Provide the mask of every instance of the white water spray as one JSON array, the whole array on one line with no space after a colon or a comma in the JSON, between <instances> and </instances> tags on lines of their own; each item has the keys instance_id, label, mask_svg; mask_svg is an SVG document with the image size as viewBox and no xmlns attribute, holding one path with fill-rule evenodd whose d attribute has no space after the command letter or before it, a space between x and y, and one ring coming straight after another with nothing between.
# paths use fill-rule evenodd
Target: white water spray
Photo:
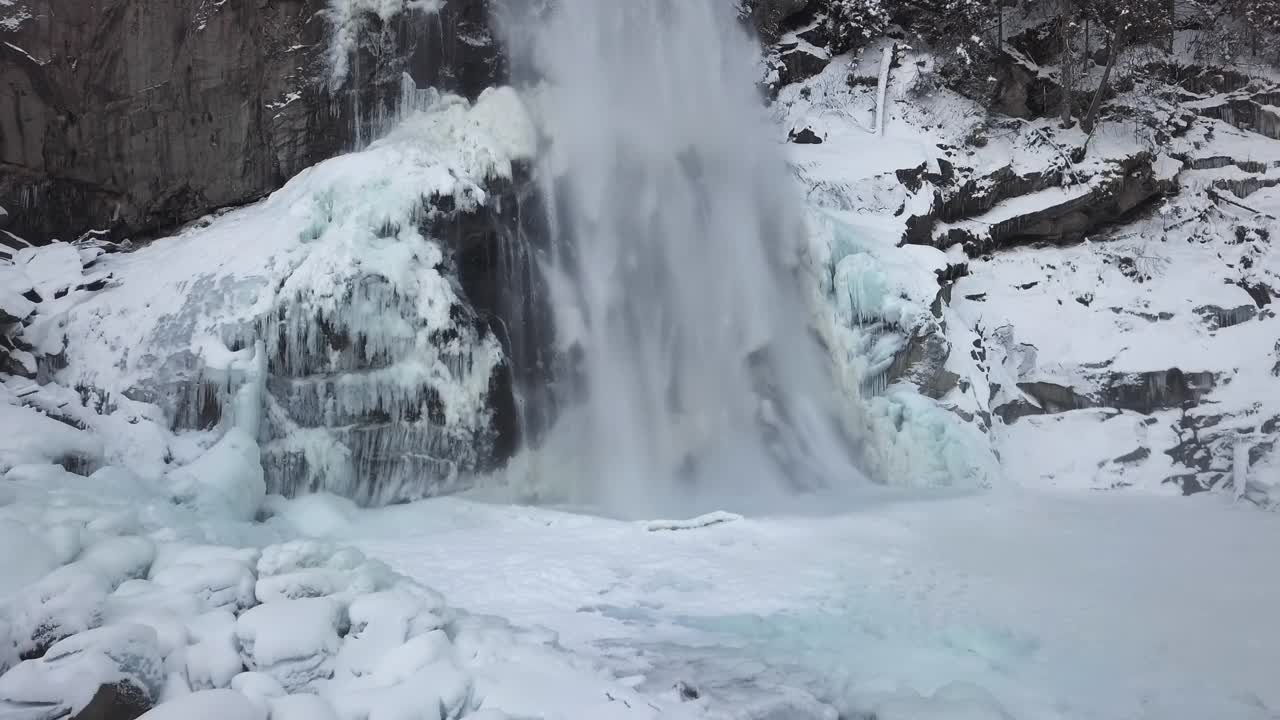
<instances>
[{"instance_id":1,"label":"white water spray","mask_svg":"<svg viewBox=\"0 0 1280 720\"><path fill-rule=\"evenodd\" d=\"M549 144L540 169L549 201L555 246L551 262L558 331L581 345L586 391L579 426L561 433L556 451L586 460L575 500L623 515L687 512L716 508L761 510L799 492L856 483L860 478L836 420L837 391L810 331L802 294L788 268L804 230L799 197L771 132L756 85L759 54L728 0L556 0L505 24L516 73L538 83L530 92Z\"/></svg>"}]
</instances>

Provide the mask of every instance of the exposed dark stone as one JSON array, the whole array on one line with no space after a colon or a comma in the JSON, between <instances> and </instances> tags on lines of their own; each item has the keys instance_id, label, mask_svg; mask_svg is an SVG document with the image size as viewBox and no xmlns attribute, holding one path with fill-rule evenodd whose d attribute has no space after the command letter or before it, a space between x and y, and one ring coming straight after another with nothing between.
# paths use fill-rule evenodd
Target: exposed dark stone
<instances>
[{"instance_id":1,"label":"exposed dark stone","mask_svg":"<svg viewBox=\"0 0 1280 720\"><path fill-rule=\"evenodd\" d=\"M1273 139L1280 139L1280 115L1274 110L1280 97L1280 91L1272 91L1253 93L1241 91L1223 96L1217 104L1201 105L1196 108L1202 116L1218 119L1242 129L1260 134Z\"/></svg>"},{"instance_id":2,"label":"exposed dark stone","mask_svg":"<svg viewBox=\"0 0 1280 720\"><path fill-rule=\"evenodd\" d=\"M1270 287L1260 282L1256 283L1251 283L1243 279L1237 284L1248 293L1259 309L1270 304L1274 293Z\"/></svg>"},{"instance_id":3,"label":"exposed dark stone","mask_svg":"<svg viewBox=\"0 0 1280 720\"><path fill-rule=\"evenodd\" d=\"M542 203L528 168L520 168L515 182L489 189L501 198L474 213L457 216L444 226L430 228L433 237L441 238L453 252L461 290L494 335L502 342L508 362L505 378L494 378L490 396L497 404L495 408L498 437L496 453L500 462L509 457L522 442L536 443L556 412L556 369L562 364L554 349L554 333L549 289L539 269L540 255L547 249L550 236ZM520 411L515 399L517 394L523 399Z\"/></svg>"},{"instance_id":4,"label":"exposed dark stone","mask_svg":"<svg viewBox=\"0 0 1280 720\"><path fill-rule=\"evenodd\" d=\"M1124 464L1140 462L1151 456L1151 451L1145 447L1140 447L1131 452L1113 459L1112 462L1119 464Z\"/></svg>"},{"instance_id":5,"label":"exposed dark stone","mask_svg":"<svg viewBox=\"0 0 1280 720\"><path fill-rule=\"evenodd\" d=\"M970 274L968 263L949 263L946 267L935 271L939 285L946 285L951 283Z\"/></svg>"},{"instance_id":6,"label":"exposed dark stone","mask_svg":"<svg viewBox=\"0 0 1280 720\"><path fill-rule=\"evenodd\" d=\"M1173 180L1156 176L1151 155L1143 153L1119 163L1107 177L1087 192L1063 202L993 224L989 227L986 237L965 243L965 252L974 258L1000 247L1037 242L1068 243L1078 241L1099 227L1120 221L1174 188Z\"/></svg>"},{"instance_id":7,"label":"exposed dark stone","mask_svg":"<svg viewBox=\"0 0 1280 720\"><path fill-rule=\"evenodd\" d=\"M809 5L810 0L742 0L740 6L744 15L749 18L755 30L766 45L776 42L784 21L802 11Z\"/></svg>"},{"instance_id":8,"label":"exposed dark stone","mask_svg":"<svg viewBox=\"0 0 1280 720\"><path fill-rule=\"evenodd\" d=\"M1019 175L1011 166L1003 166L992 173L970 179L944 194L944 200L939 211L940 219L945 222L952 222L988 211L1001 201L1037 192L1060 185L1063 180L1058 172L1031 172Z\"/></svg>"},{"instance_id":9,"label":"exposed dark stone","mask_svg":"<svg viewBox=\"0 0 1280 720\"><path fill-rule=\"evenodd\" d=\"M367 14L347 82L333 92L328 81L329 28L325 0L275 0L271 2L183 0L161 3L133 0L86 3L79 0L15 0L32 6L30 16L0 42L0 145L0 203L10 211L12 231L34 241L55 237L74 240L87 228L109 229L119 236L163 232L217 208L245 203L272 191L303 168L351 147L359 119L366 127L399 98L401 74L410 71L420 82L475 95L504 71L484 23L488 0L450 0L437 16L413 11L384 24Z\"/></svg>"},{"instance_id":10,"label":"exposed dark stone","mask_svg":"<svg viewBox=\"0 0 1280 720\"><path fill-rule=\"evenodd\" d=\"M1035 382L1033 383L1018 383L1018 387L1040 405L1041 413L1051 414L1098 406L1098 402L1094 399L1082 394L1078 393L1072 388L1046 382Z\"/></svg>"},{"instance_id":11,"label":"exposed dark stone","mask_svg":"<svg viewBox=\"0 0 1280 720\"><path fill-rule=\"evenodd\" d=\"M1026 118L1043 117L1060 102L1061 88L1044 77L1017 55L1005 52L997 54L994 70L995 83L987 100L989 107L995 112L1013 117Z\"/></svg>"},{"instance_id":12,"label":"exposed dark stone","mask_svg":"<svg viewBox=\"0 0 1280 720\"><path fill-rule=\"evenodd\" d=\"M885 381L889 384L902 380L910 381L917 386L921 394L934 399L942 399L957 386L960 378L956 373L947 370L945 366L952 350L939 327L928 326L917 330L908 340L906 347L897 354L885 374Z\"/></svg>"},{"instance_id":13,"label":"exposed dark stone","mask_svg":"<svg viewBox=\"0 0 1280 720\"><path fill-rule=\"evenodd\" d=\"M69 720L135 720L149 710L154 705L147 692L126 681L121 681L117 683L101 685L86 706L78 713L71 716Z\"/></svg>"},{"instance_id":14,"label":"exposed dark stone","mask_svg":"<svg viewBox=\"0 0 1280 720\"><path fill-rule=\"evenodd\" d=\"M783 46L778 58L779 64L779 85L784 86L810 78L822 72L832 60L824 53L818 54L800 45Z\"/></svg>"},{"instance_id":15,"label":"exposed dark stone","mask_svg":"<svg viewBox=\"0 0 1280 720\"><path fill-rule=\"evenodd\" d=\"M1257 316L1257 308L1253 305L1244 305L1233 308L1224 308L1214 305L1208 305L1195 308L1194 312L1201 317L1202 321L1211 329L1219 329L1228 328L1251 320Z\"/></svg>"},{"instance_id":16,"label":"exposed dark stone","mask_svg":"<svg viewBox=\"0 0 1280 720\"><path fill-rule=\"evenodd\" d=\"M823 144L823 138L818 135L811 129L807 127L799 131L792 130L789 135L790 142L797 144Z\"/></svg>"},{"instance_id":17,"label":"exposed dark stone","mask_svg":"<svg viewBox=\"0 0 1280 720\"><path fill-rule=\"evenodd\" d=\"M1102 405L1149 414L1158 410L1194 407L1199 405L1201 398L1216 386L1217 378L1212 372L1185 372L1175 367L1168 370L1129 374L1113 377L1103 391L1100 400Z\"/></svg>"}]
</instances>

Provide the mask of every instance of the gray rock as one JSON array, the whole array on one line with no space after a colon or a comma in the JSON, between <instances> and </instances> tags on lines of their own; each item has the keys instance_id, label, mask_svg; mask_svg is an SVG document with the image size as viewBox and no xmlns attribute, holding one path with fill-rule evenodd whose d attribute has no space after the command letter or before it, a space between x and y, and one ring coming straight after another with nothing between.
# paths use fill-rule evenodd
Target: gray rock
<instances>
[{"instance_id":1,"label":"gray rock","mask_svg":"<svg viewBox=\"0 0 1280 720\"><path fill-rule=\"evenodd\" d=\"M743 13L749 18L754 28L764 42L771 43L776 41L783 21L807 8L810 0L744 0L741 4Z\"/></svg>"},{"instance_id":2,"label":"gray rock","mask_svg":"<svg viewBox=\"0 0 1280 720\"><path fill-rule=\"evenodd\" d=\"M19 4L42 5L0 42L0 105L13 111L0 114L0 204L14 209L11 231L35 240L56 236L71 240L89 228L111 228L119 235L164 231L220 207L248 202L275 189L300 170L351 146L359 118L365 127L398 99L402 74L408 71L419 83L475 95L504 71L486 27L488 0L451 0L438 17L412 13L384 24L373 15L365 17L349 79L334 90L327 83L328 24L323 0L211 3L204 0L180 0L158 4L144 0L106 0L97 4L71 0L15 0Z\"/></svg>"}]
</instances>

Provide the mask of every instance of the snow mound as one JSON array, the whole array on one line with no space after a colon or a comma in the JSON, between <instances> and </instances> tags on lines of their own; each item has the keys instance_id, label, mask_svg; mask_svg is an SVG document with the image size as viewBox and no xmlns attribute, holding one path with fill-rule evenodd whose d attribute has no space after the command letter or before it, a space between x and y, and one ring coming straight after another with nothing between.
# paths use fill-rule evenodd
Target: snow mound
<instances>
[{"instance_id":1,"label":"snow mound","mask_svg":"<svg viewBox=\"0 0 1280 720\"><path fill-rule=\"evenodd\" d=\"M268 714L264 709L253 703L243 694L228 689L218 689L195 692L156 707L141 716L140 720L229 720L233 717L237 720L267 720Z\"/></svg>"},{"instance_id":2,"label":"snow mound","mask_svg":"<svg viewBox=\"0 0 1280 720\"><path fill-rule=\"evenodd\" d=\"M101 460L104 451L102 441L92 435L58 421L32 409L0 402L0 475L18 465L45 463L67 463L92 464Z\"/></svg>"},{"instance_id":3,"label":"snow mound","mask_svg":"<svg viewBox=\"0 0 1280 720\"><path fill-rule=\"evenodd\" d=\"M266 603L248 610L236 622L235 634L245 666L252 671L264 673L274 678L289 692L297 691L316 680L332 675L331 660L340 647L340 634L346 630L345 607L331 598L304 598Z\"/></svg>"}]
</instances>

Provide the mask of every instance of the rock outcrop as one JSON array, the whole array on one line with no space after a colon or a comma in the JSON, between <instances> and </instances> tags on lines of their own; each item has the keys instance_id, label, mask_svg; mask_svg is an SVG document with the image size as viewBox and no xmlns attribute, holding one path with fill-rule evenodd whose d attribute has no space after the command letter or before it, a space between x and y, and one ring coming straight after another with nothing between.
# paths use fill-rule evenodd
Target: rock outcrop
<instances>
[{"instance_id":1,"label":"rock outcrop","mask_svg":"<svg viewBox=\"0 0 1280 720\"><path fill-rule=\"evenodd\" d=\"M488 0L450 0L436 16L383 2L382 15L354 8L344 14L322 0L281 0L273 2L186 0L157 4L143 0L14 0L0 7L0 137L0 204L11 213L10 231L37 242L54 237L72 241L88 229L106 229L120 238L162 232L220 207L242 204L267 194L302 169L355 145L379 119L394 111L405 72L420 84L474 96L503 73L488 25ZM334 65L347 68L335 79Z\"/></svg>"}]
</instances>

